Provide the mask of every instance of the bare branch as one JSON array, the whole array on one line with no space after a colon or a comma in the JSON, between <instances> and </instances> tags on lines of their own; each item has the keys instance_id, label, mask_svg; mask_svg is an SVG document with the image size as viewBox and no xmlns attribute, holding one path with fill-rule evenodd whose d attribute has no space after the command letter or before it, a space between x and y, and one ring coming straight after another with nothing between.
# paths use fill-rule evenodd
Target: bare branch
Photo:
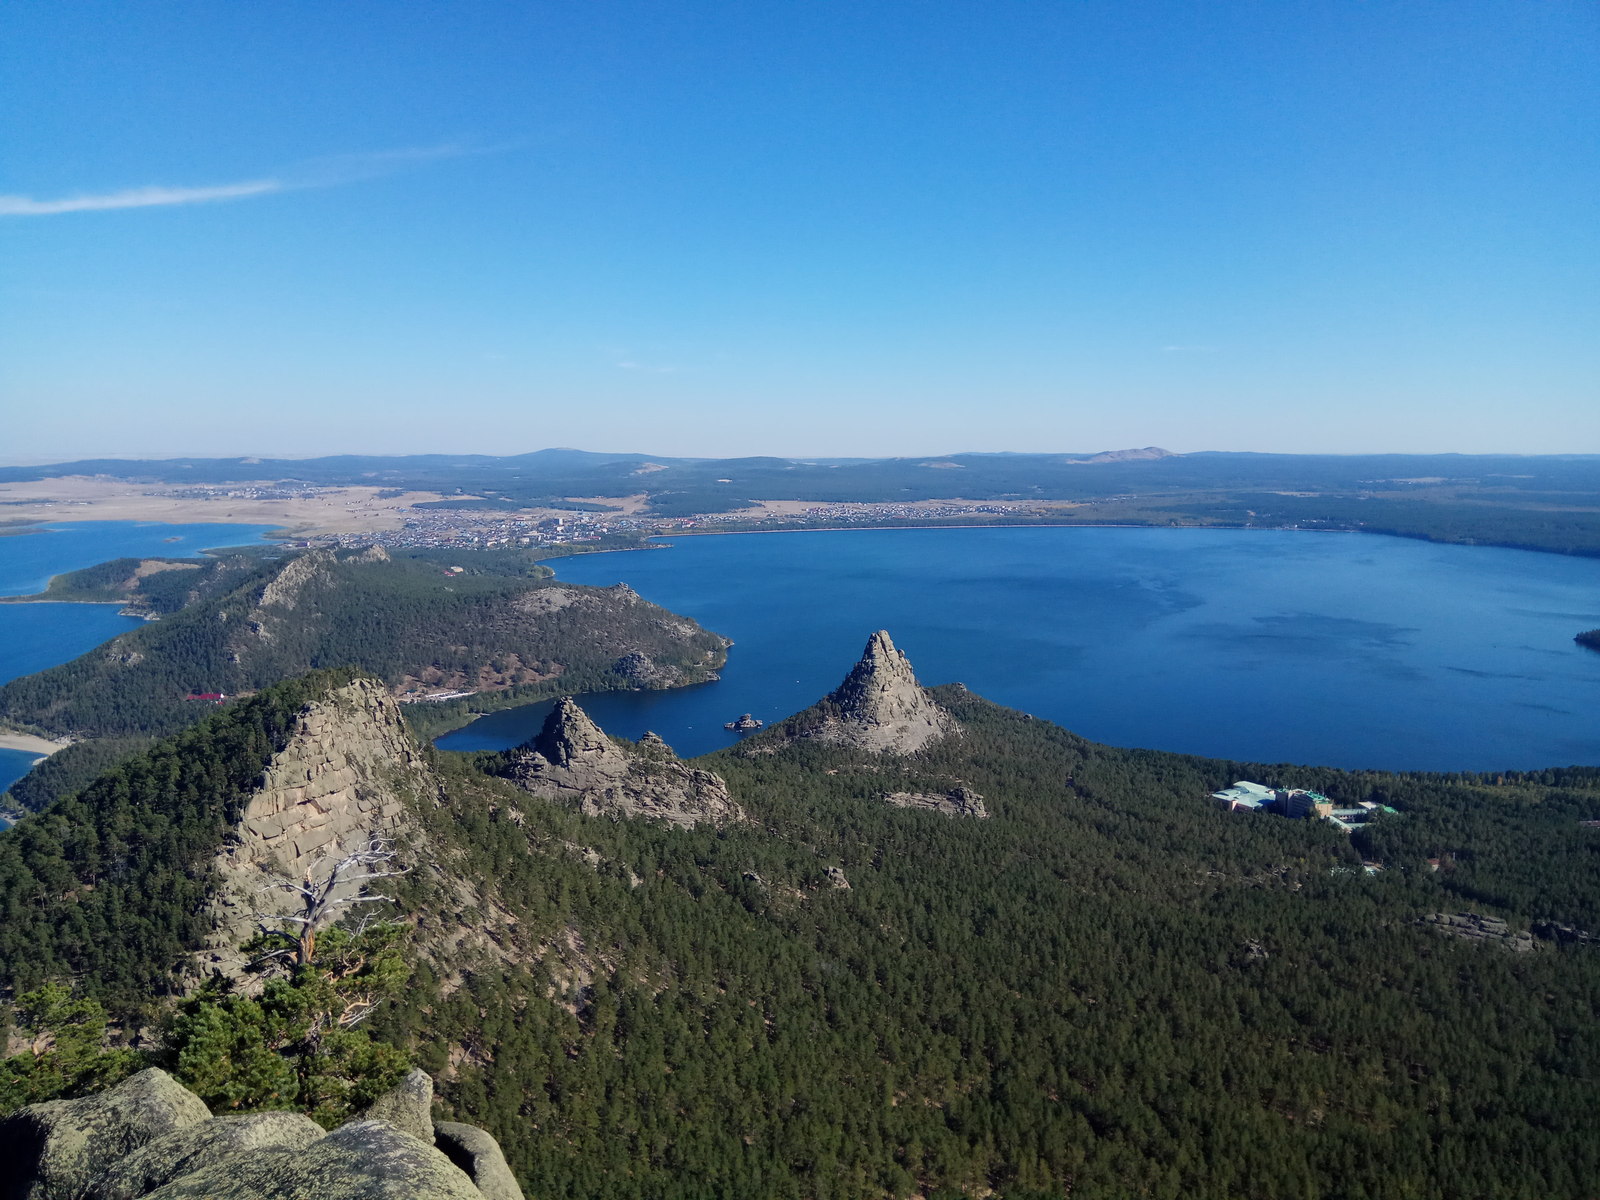
<instances>
[{"instance_id":1,"label":"bare branch","mask_svg":"<svg viewBox=\"0 0 1600 1200\"><path fill-rule=\"evenodd\" d=\"M299 913L252 913L264 933L281 936L294 944L293 956L297 966L312 962L318 932L336 923L342 914L358 905L393 902L390 896L368 890L377 881L409 874L409 868L398 866L392 840L374 835L364 847L334 859L327 858L307 869L303 880L280 878L261 888L258 892L280 892L295 898Z\"/></svg>"}]
</instances>

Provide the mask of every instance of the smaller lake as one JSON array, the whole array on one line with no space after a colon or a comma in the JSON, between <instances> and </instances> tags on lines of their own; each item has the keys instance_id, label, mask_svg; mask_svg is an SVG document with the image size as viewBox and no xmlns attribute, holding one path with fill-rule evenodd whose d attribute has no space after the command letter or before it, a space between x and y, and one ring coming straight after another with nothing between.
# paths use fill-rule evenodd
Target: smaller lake
<instances>
[{"instance_id":1,"label":"smaller lake","mask_svg":"<svg viewBox=\"0 0 1600 1200\"><path fill-rule=\"evenodd\" d=\"M271 526L209 523L175 524L136 522L66 522L35 527L39 531L0 537L0 595L29 595L43 591L53 576L123 557L199 557L206 549L259 544ZM0 683L68 661L143 622L139 618L122 616L114 604L31 603L0 605ZM37 755L0 748L0 794L32 767Z\"/></svg>"},{"instance_id":2,"label":"smaller lake","mask_svg":"<svg viewBox=\"0 0 1600 1200\"><path fill-rule=\"evenodd\" d=\"M581 703L607 732L633 739L651 728L688 757L737 740L721 726L747 711L770 723L809 705L839 684L874 629L887 627L927 684L959 681L991 700L1045 717L1096 741L1255 761L1421 770L1497 770L1600 763L1600 655L1573 644L1574 633L1600 626L1600 564L1597 560L1357 534L1192 529L1020 528L791 533L674 538L669 548L562 558L551 563L562 580L602 586L626 581L644 596L735 640L721 682L683 690L587 696ZM536 733L549 704L491 714L437 742L445 749L499 749Z\"/></svg>"}]
</instances>

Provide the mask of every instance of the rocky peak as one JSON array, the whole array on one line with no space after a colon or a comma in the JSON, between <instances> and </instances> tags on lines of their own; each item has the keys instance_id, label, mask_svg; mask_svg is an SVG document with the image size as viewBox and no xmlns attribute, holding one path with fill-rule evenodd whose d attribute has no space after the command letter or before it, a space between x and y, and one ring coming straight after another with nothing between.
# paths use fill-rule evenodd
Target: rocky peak
<instances>
[{"instance_id":1,"label":"rocky peak","mask_svg":"<svg viewBox=\"0 0 1600 1200\"><path fill-rule=\"evenodd\" d=\"M730 796L722 778L710 772L694 769L679 761L662 739L650 733L634 748L612 741L571 698L564 698L552 710L537 738L509 755L502 774L530 793L550 799L575 801L585 814L623 818L641 817L687 826L705 822L720 824L744 819L742 811Z\"/></svg>"},{"instance_id":2,"label":"rocky peak","mask_svg":"<svg viewBox=\"0 0 1600 1200\"><path fill-rule=\"evenodd\" d=\"M318 549L309 551L289 561L263 589L258 602L259 607L276 606L292 610L296 607L302 590L326 569L334 565L337 561L332 552Z\"/></svg>"},{"instance_id":3,"label":"rocky peak","mask_svg":"<svg viewBox=\"0 0 1600 1200\"><path fill-rule=\"evenodd\" d=\"M958 728L950 714L929 699L917 680L907 657L895 646L887 631L879 630L869 638L862 657L841 685L820 706L821 721L802 727L799 737L815 737L875 753L910 754Z\"/></svg>"},{"instance_id":4,"label":"rocky peak","mask_svg":"<svg viewBox=\"0 0 1600 1200\"><path fill-rule=\"evenodd\" d=\"M916 706L922 699L920 687L907 657L895 646L886 629L871 634L861 658L841 685L830 696L842 715L852 719L875 721L898 716L903 708Z\"/></svg>"},{"instance_id":5,"label":"rocky peak","mask_svg":"<svg viewBox=\"0 0 1600 1200\"><path fill-rule=\"evenodd\" d=\"M553 767L571 770L590 770L610 774L615 769L625 769L627 764L622 750L598 727L581 707L569 697L563 697L554 706L531 747Z\"/></svg>"},{"instance_id":6,"label":"rocky peak","mask_svg":"<svg viewBox=\"0 0 1600 1200\"><path fill-rule=\"evenodd\" d=\"M212 907L214 933L209 951L209 963L227 972L238 966L233 948L254 928L250 914L273 902L263 891L276 878L300 879L378 839L386 841L416 841L420 835L407 811L407 800L432 800L438 788L407 728L397 704L376 680L356 679L303 706L286 744L268 761L258 786L245 803L236 826L215 858L221 882Z\"/></svg>"}]
</instances>

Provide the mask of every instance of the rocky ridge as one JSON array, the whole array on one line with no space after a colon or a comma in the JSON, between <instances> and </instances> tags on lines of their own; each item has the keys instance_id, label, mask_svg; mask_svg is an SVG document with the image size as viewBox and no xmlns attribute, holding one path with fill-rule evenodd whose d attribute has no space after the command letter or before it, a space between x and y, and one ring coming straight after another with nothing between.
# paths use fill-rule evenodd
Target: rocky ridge
<instances>
[{"instance_id":1,"label":"rocky ridge","mask_svg":"<svg viewBox=\"0 0 1600 1200\"><path fill-rule=\"evenodd\" d=\"M1468 940L1498 944L1511 951L1528 952L1537 949L1537 942L1530 932L1513 930L1505 920L1468 911L1455 913L1436 912L1421 919L1423 923L1431 925L1440 932Z\"/></svg>"},{"instance_id":2,"label":"rocky ridge","mask_svg":"<svg viewBox=\"0 0 1600 1200\"><path fill-rule=\"evenodd\" d=\"M635 747L611 740L570 697L557 702L536 739L508 753L501 773L533 796L576 803L585 814L615 818L644 818L684 826L706 823L721 825L745 819L720 776L685 765L657 735L647 733Z\"/></svg>"},{"instance_id":3,"label":"rocky ridge","mask_svg":"<svg viewBox=\"0 0 1600 1200\"><path fill-rule=\"evenodd\" d=\"M906 655L895 647L887 631L879 630L868 639L863 655L841 685L816 706L780 725L778 734L784 741L818 740L876 754L910 755L943 737L959 732L959 726L951 714L930 699L918 682Z\"/></svg>"},{"instance_id":4,"label":"rocky ridge","mask_svg":"<svg viewBox=\"0 0 1600 1200\"><path fill-rule=\"evenodd\" d=\"M329 1133L305 1116L291 1111L212 1116L202 1101L162 1071L152 1067L97 1095L27 1106L0 1121L0 1200L524 1200L495 1139L481 1128L432 1120L432 1080L416 1070L362 1115Z\"/></svg>"},{"instance_id":5,"label":"rocky ridge","mask_svg":"<svg viewBox=\"0 0 1600 1200\"><path fill-rule=\"evenodd\" d=\"M883 796L884 802L897 807L935 811L945 815L987 819L990 815L983 803L983 798L967 786L959 786L945 793L918 793L900 792L888 793Z\"/></svg>"},{"instance_id":6,"label":"rocky ridge","mask_svg":"<svg viewBox=\"0 0 1600 1200\"><path fill-rule=\"evenodd\" d=\"M304 706L287 744L268 762L259 787L246 802L237 825L215 857L221 883L212 904L214 936L209 951L210 963L227 972L237 965L233 949L253 930L252 912L287 903L289 896L268 890L276 879L302 880L376 840L419 844L422 835L408 814L408 801L434 801L438 788L407 729L397 704L376 680L357 679Z\"/></svg>"}]
</instances>

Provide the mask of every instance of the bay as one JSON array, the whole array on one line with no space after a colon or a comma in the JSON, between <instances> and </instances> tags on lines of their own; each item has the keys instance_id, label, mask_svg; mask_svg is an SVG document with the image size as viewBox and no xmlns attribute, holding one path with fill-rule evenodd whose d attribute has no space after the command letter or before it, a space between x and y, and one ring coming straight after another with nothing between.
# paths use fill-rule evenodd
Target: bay
<instances>
[{"instance_id":1,"label":"bay","mask_svg":"<svg viewBox=\"0 0 1600 1200\"><path fill-rule=\"evenodd\" d=\"M201 523L179 524L136 522L66 522L32 528L36 531L0 537L0 595L29 595L43 591L53 576L122 557L197 557L208 549L260 543L272 526ZM0 683L65 662L142 623L140 618L121 616L116 604L46 603L0 604ZM39 756L23 751L0 748L0 794L29 770Z\"/></svg>"},{"instance_id":2,"label":"bay","mask_svg":"<svg viewBox=\"0 0 1600 1200\"><path fill-rule=\"evenodd\" d=\"M681 537L663 549L579 556L552 562L561 580L602 586L624 581L648 598L735 640L722 681L685 690L587 695L580 702L608 732L633 739L652 728L685 755L705 754L737 739L721 726L746 711L771 722L805 707L838 684L875 628L888 628L927 684L959 681L991 700L1045 717L1096 741L1256 761L1417 770L1497 770L1600 763L1600 655L1572 643L1575 632L1600 626L1600 561L1502 549L1443 545L1371 535L1281 531L1034 528L865 531ZM446 749L499 749L535 733L549 704L494 713L437 741Z\"/></svg>"}]
</instances>

